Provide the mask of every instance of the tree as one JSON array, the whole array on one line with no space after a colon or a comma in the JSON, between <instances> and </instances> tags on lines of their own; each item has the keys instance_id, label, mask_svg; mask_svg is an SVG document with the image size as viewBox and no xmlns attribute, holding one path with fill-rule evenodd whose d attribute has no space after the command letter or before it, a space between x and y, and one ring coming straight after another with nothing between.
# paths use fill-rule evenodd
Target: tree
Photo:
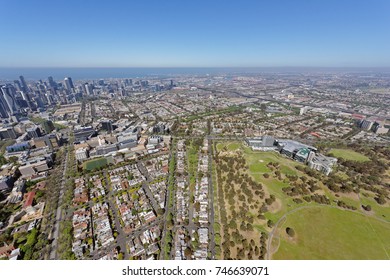
<instances>
[{"instance_id":1,"label":"tree","mask_svg":"<svg viewBox=\"0 0 390 280\"><path fill-rule=\"evenodd\" d=\"M371 206L369 205L364 206L363 204L362 208L367 211L371 211Z\"/></svg>"},{"instance_id":2,"label":"tree","mask_svg":"<svg viewBox=\"0 0 390 280\"><path fill-rule=\"evenodd\" d=\"M184 254L187 260L190 260L192 257L192 253L193 253L191 249L192 248L187 247L184 252Z\"/></svg>"},{"instance_id":3,"label":"tree","mask_svg":"<svg viewBox=\"0 0 390 280\"><path fill-rule=\"evenodd\" d=\"M238 228L237 227L237 225L235 221L233 220L232 219L229 223L229 228L234 229Z\"/></svg>"},{"instance_id":4,"label":"tree","mask_svg":"<svg viewBox=\"0 0 390 280\"><path fill-rule=\"evenodd\" d=\"M200 211L200 202L196 202L194 205L195 210L198 212Z\"/></svg>"},{"instance_id":5,"label":"tree","mask_svg":"<svg viewBox=\"0 0 390 280\"><path fill-rule=\"evenodd\" d=\"M385 199L384 195L380 195L376 197L375 200L376 200L378 204L382 205L386 203L386 199Z\"/></svg>"},{"instance_id":6,"label":"tree","mask_svg":"<svg viewBox=\"0 0 390 280\"><path fill-rule=\"evenodd\" d=\"M173 227L174 224L172 212L171 214L170 212L167 218L167 225L169 228Z\"/></svg>"},{"instance_id":7,"label":"tree","mask_svg":"<svg viewBox=\"0 0 390 280\"><path fill-rule=\"evenodd\" d=\"M10 156L12 157L9 157L9 161L13 163L16 163L18 161L18 157L14 156Z\"/></svg>"},{"instance_id":8,"label":"tree","mask_svg":"<svg viewBox=\"0 0 390 280\"><path fill-rule=\"evenodd\" d=\"M294 237L295 235L295 230L294 232L293 228L288 227L286 228L286 232L290 237Z\"/></svg>"}]
</instances>

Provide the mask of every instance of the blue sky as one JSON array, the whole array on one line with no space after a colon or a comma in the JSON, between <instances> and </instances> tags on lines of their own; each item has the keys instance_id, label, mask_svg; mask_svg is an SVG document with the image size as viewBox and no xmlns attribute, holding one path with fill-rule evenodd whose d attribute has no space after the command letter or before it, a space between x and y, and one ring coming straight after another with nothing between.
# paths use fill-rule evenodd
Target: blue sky
<instances>
[{"instance_id":1,"label":"blue sky","mask_svg":"<svg viewBox=\"0 0 390 280\"><path fill-rule=\"evenodd\" d=\"M0 0L1 15L0 20L0 67L236 67L298 66L345 67L390 67L390 1L386 0L355 1L345 0L278 1L248 0L233 1L211 0L165 0L120 1L64 0Z\"/></svg>"}]
</instances>

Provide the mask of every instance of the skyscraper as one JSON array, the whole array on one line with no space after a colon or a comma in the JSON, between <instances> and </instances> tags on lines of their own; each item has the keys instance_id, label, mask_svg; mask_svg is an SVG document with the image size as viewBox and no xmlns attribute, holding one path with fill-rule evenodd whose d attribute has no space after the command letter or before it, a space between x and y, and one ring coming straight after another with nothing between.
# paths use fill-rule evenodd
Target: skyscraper
<instances>
[{"instance_id":1,"label":"skyscraper","mask_svg":"<svg viewBox=\"0 0 390 280\"><path fill-rule=\"evenodd\" d=\"M28 94L24 92L22 92L21 95L22 99L28 102L31 102L31 98L30 98L29 94Z\"/></svg>"},{"instance_id":2,"label":"skyscraper","mask_svg":"<svg viewBox=\"0 0 390 280\"><path fill-rule=\"evenodd\" d=\"M23 90L22 86L19 80L14 80L14 85L15 83L16 90L20 91L24 91Z\"/></svg>"},{"instance_id":3,"label":"skyscraper","mask_svg":"<svg viewBox=\"0 0 390 280\"><path fill-rule=\"evenodd\" d=\"M16 93L15 88L10 84L6 84L8 85L4 85L1 87L2 97L2 102L5 102L8 108L7 108L10 115L16 114L19 108L19 107L16 102L15 97Z\"/></svg>"},{"instance_id":4,"label":"skyscraper","mask_svg":"<svg viewBox=\"0 0 390 280\"><path fill-rule=\"evenodd\" d=\"M48 79L49 84L51 88L57 88L57 84L54 80L52 76L49 76Z\"/></svg>"},{"instance_id":5,"label":"skyscraper","mask_svg":"<svg viewBox=\"0 0 390 280\"><path fill-rule=\"evenodd\" d=\"M133 83L132 79L125 79L125 86L132 86L133 84Z\"/></svg>"},{"instance_id":6,"label":"skyscraper","mask_svg":"<svg viewBox=\"0 0 390 280\"><path fill-rule=\"evenodd\" d=\"M0 91L0 117L3 118L8 118L9 116L9 112L8 107Z\"/></svg>"},{"instance_id":7,"label":"skyscraper","mask_svg":"<svg viewBox=\"0 0 390 280\"><path fill-rule=\"evenodd\" d=\"M22 90L26 92L29 92L29 89L25 80L23 76L21 76L19 77L21 82Z\"/></svg>"},{"instance_id":8,"label":"skyscraper","mask_svg":"<svg viewBox=\"0 0 390 280\"><path fill-rule=\"evenodd\" d=\"M92 97L93 93L93 85L89 84L90 83L85 83L84 86L84 91L87 95L91 95Z\"/></svg>"},{"instance_id":9,"label":"skyscraper","mask_svg":"<svg viewBox=\"0 0 390 280\"><path fill-rule=\"evenodd\" d=\"M74 86L71 78L69 77L65 77L64 81L65 85L65 88L69 91L71 92L74 88Z\"/></svg>"}]
</instances>

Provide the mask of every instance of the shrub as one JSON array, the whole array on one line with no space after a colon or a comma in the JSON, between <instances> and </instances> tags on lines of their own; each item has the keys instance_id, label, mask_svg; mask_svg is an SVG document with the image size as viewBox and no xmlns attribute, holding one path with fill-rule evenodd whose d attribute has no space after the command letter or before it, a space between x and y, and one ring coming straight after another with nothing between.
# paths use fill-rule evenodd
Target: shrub
<instances>
[{"instance_id":1,"label":"shrub","mask_svg":"<svg viewBox=\"0 0 390 280\"><path fill-rule=\"evenodd\" d=\"M371 211L371 206L369 205L364 206L363 204L362 208L367 211Z\"/></svg>"},{"instance_id":2,"label":"shrub","mask_svg":"<svg viewBox=\"0 0 390 280\"><path fill-rule=\"evenodd\" d=\"M295 236L295 232L292 228L288 227L286 228L286 232L290 237L294 237Z\"/></svg>"}]
</instances>

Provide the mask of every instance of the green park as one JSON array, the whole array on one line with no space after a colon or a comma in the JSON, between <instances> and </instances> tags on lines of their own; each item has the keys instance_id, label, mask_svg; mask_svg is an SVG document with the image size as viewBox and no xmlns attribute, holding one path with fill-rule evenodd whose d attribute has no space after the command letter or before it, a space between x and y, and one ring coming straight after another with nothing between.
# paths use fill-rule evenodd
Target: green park
<instances>
[{"instance_id":1,"label":"green park","mask_svg":"<svg viewBox=\"0 0 390 280\"><path fill-rule=\"evenodd\" d=\"M362 162L369 161L369 158L366 156L360 153L354 151L350 149L338 149L334 148L329 151L329 154L332 155L337 158L341 158L346 160L357 161Z\"/></svg>"},{"instance_id":2,"label":"green park","mask_svg":"<svg viewBox=\"0 0 390 280\"><path fill-rule=\"evenodd\" d=\"M94 170L99 169L107 165L108 163L106 158L97 158L99 159L95 159L87 161L83 163L83 168L86 170L90 171Z\"/></svg>"},{"instance_id":3,"label":"green park","mask_svg":"<svg viewBox=\"0 0 390 280\"><path fill-rule=\"evenodd\" d=\"M215 145L215 151L218 155L219 164L217 168L221 168L217 181L219 192L217 213L226 213L228 222L234 216L248 215L255 218L250 221L256 233L234 228L234 225L223 222L223 218L219 217L220 225L222 253L226 243L223 232L229 237L237 230L242 236L256 240L266 233L268 237L266 248L270 251L259 255L265 258L276 259L390 259L390 243L388 237L390 229L390 212L387 204L381 205L376 202L374 193L367 190L362 191L360 196L355 192L334 192L328 186L330 179L318 172L308 171L308 167L302 164L285 157L274 151L253 151L243 143L237 141L233 142L220 142ZM250 199L245 200L243 196L236 196L238 201L244 199L248 207L242 207L237 200L235 208L228 203L229 185L233 185L237 194L235 176L245 177L246 174L262 187L263 196L260 192L251 192L254 202ZM366 156L352 150L344 149L332 149L331 152L334 156L361 162L370 160ZM221 159L226 158L228 164L237 169L233 159L240 161L245 158L245 167L236 171L227 169ZM229 249L225 248L232 258L239 258L240 245ZM293 228L295 233L293 237L286 233L286 228ZM255 208L260 200L261 207ZM228 240L231 245L238 243ZM233 179L227 184L229 177ZM369 210L363 208L369 205ZM334 175L336 179L343 179ZM240 218L235 222L239 224ZM221 254L225 259L227 255Z\"/></svg>"}]
</instances>

